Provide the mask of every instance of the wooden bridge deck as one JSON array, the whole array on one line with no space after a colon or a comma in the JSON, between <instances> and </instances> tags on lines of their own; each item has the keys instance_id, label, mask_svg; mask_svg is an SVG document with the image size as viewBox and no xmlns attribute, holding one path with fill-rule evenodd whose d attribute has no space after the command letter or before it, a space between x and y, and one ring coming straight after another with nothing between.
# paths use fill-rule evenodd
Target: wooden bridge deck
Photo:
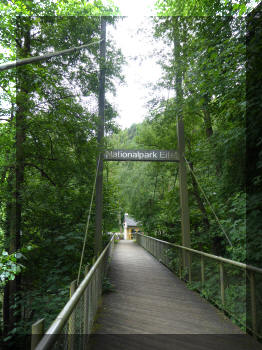
<instances>
[{"instance_id":1,"label":"wooden bridge deck","mask_svg":"<svg viewBox=\"0 0 262 350\"><path fill-rule=\"evenodd\" d=\"M105 294L102 305L99 311L95 326L95 335L91 337L91 349L184 349L231 349L262 349L258 343L244 333L218 310L198 294L187 289L184 283L145 250L132 241L120 241L116 246L109 271L109 280L113 284L115 291Z\"/></svg>"}]
</instances>

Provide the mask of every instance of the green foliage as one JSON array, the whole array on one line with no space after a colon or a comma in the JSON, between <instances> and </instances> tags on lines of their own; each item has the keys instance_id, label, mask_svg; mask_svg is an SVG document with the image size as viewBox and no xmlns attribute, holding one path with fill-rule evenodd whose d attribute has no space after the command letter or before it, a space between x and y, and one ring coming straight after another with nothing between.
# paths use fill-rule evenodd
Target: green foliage
<instances>
[{"instance_id":1,"label":"green foliage","mask_svg":"<svg viewBox=\"0 0 262 350\"><path fill-rule=\"evenodd\" d=\"M23 154L23 179L19 195L22 206L20 243L23 260L22 287L14 307L14 312L18 314L22 310L22 316L12 334L28 334L32 323L38 319L44 317L48 326L68 299L68 285L77 277L87 217L96 171L96 160L98 152L96 137L96 132L98 121L97 111L89 105L96 103L98 91L99 45L94 45L85 50L37 64L17 69L17 76L11 71L1 72L0 94L6 99L6 108L1 111L6 123L0 123L1 134L0 143L0 225L0 249L4 248L12 253L1 257L2 268L1 280L13 279L22 266L14 257L20 253L12 251L13 247L14 234L11 230L14 219L12 209L16 203L15 195L17 156L15 138L17 131L17 110L23 111L23 120L22 127L26 135L19 149ZM3 58L6 62L9 54L14 55L14 31L17 24L17 53L24 58L24 37L30 35L30 54L41 55L46 52L65 49L98 40L100 33L100 16L86 16L90 14L102 15L105 8L98 0L95 5L85 2L47 2L41 7L38 1L31 1L32 8L26 3L15 1L9 14L5 5L0 8L6 16L1 26L5 26L3 46L11 48ZM106 233L116 227L118 208L114 184L105 179L104 194L104 214L103 229ZM108 55L106 65L107 78L106 87L108 91L114 90L115 79L122 80L121 67L123 60L121 52L108 41ZM94 207L91 216L82 270L93 260L93 244L95 228ZM106 131L111 134L116 127L114 120L116 113L113 107L106 100ZM51 16L55 13L68 14L71 10L82 14L81 22L77 16ZM24 14L17 23L13 23L12 16L20 12ZM17 83L15 100L13 100L13 89L15 78ZM107 17L108 25L114 23L117 18ZM108 235L103 235L103 245L108 244ZM44 16L29 17L30 11ZM14 101L19 108L12 108Z\"/></svg>"},{"instance_id":2,"label":"green foliage","mask_svg":"<svg viewBox=\"0 0 262 350\"><path fill-rule=\"evenodd\" d=\"M2 287L6 284L8 280L14 280L16 275L20 273L24 267L19 261L23 256L21 253L8 254L8 252L4 250L3 250L0 256L0 287Z\"/></svg>"},{"instance_id":3,"label":"green foliage","mask_svg":"<svg viewBox=\"0 0 262 350\"><path fill-rule=\"evenodd\" d=\"M104 278L103 282L102 289L103 294L107 294L108 293L113 292L115 291L115 287L114 286L110 281L108 278Z\"/></svg>"},{"instance_id":4,"label":"green foliage","mask_svg":"<svg viewBox=\"0 0 262 350\"><path fill-rule=\"evenodd\" d=\"M237 15L241 16L251 11L254 6L253 1L249 0L241 0L236 3L231 0L226 0L222 1L218 0L209 0L195 1L191 0L187 1L179 0L157 0L155 6L156 10L158 11L158 15L163 16L221 16Z\"/></svg>"},{"instance_id":5,"label":"green foliage","mask_svg":"<svg viewBox=\"0 0 262 350\"><path fill-rule=\"evenodd\" d=\"M1 72L0 95L4 102L0 110L0 196L0 245L1 287L22 271L22 290L17 297L17 311L22 310L23 317L12 332L29 333L31 324L39 318L45 317L49 325L68 299L68 286L77 274L89 205L96 171L97 146L96 133L98 122L97 111L92 107L96 102L98 91L99 47L94 44L87 49L65 56L12 71ZM234 260L246 262L246 242L253 252L252 263L257 264L261 260L262 240L255 239L261 231L260 217L262 152L256 151L261 144L260 128L254 117L251 121L252 126L248 131L254 140L249 145L254 155L250 189L254 185L247 207L249 216L248 229L255 233L246 241L245 136L246 132L245 117L246 98L245 91L245 21L239 16L249 11L250 1L237 3L216 1L161 1L156 2L161 16L154 19L155 38L171 47L170 55L158 57L165 73L156 88L173 87L179 72L183 75L183 100L173 97L163 100L151 99L147 120L120 132L115 123L116 111L106 100L106 118L107 148L148 149L177 149L176 120L182 113L185 125L186 157L193 165L194 173L203 188L232 244L229 245L202 193L189 172L188 177L192 248L225 256ZM49 51L60 50L98 40L100 32L100 15L118 14L116 6L106 6L100 1L28 1L4 0L0 5L0 35L3 51L0 58L3 62L27 55L40 55ZM170 242L181 244L181 226L178 179L178 167L176 163L118 162L104 165L104 191L103 246L107 244L110 237L106 232L118 231L118 212L127 212L141 222L145 233ZM15 143L17 115L22 109L25 135L21 147L24 158L22 162L24 176L18 199L22 204L21 227L21 250L12 252L12 212L16 193L14 189L17 158ZM124 61L120 51L109 41L106 64L106 89L115 92L115 79L122 80L121 66ZM226 300L228 310L241 316L244 323L243 299L245 292L243 285L236 282L227 285ZM209 299L217 299L218 275L211 266L206 268L207 281L201 293ZM94 207L92 212L83 266L92 264L95 223ZM170 250L167 254L171 270L179 271L179 256ZM173 56L174 43L180 42L179 61ZM254 99L254 113L259 114L260 102ZM112 286L107 279L104 284L105 291L112 290ZM107 16L108 24L114 24L117 17ZM28 34L30 38L29 52L24 45ZM200 289L200 282L192 282L191 288ZM260 89L255 83L253 89ZM196 262L194 268L199 270Z\"/></svg>"},{"instance_id":6,"label":"green foliage","mask_svg":"<svg viewBox=\"0 0 262 350\"><path fill-rule=\"evenodd\" d=\"M18 293L15 304L17 308L21 307L24 312L24 318L19 322L15 330L15 334L27 334L31 327L34 322L38 321L40 317L45 318L45 327L49 327L54 320L54 315L57 315L62 309L68 300L69 298L69 282L66 287L60 288L56 285L57 281L53 279L53 283L45 286L39 287L36 289L28 290L24 291L20 296Z\"/></svg>"},{"instance_id":7,"label":"green foliage","mask_svg":"<svg viewBox=\"0 0 262 350\"><path fill-rule=\"evenodd\" d=\"M260 72L261 58L257 53L261 45L261 31L256 29L261 27L261 16L254 30L253 26L254 16L250 18L249 24L253 35L250 39L249 67L252 71L249 95L245 92L246 78L245 64L246 56L246 24L242 17L196 17L178 18L164 17L155 19L155 36L174 49L174 40L178 37L181 45L180 62L176 62L174 55L158 57L165 73L158 88L173 86L180 69L183 73L183 101L182 106L176 97L164 101L153 98L149 105L150 110L147 120L110 138L111 148L156 149L175 149L177 144L176 131L176 119L182 111L185 126L186 148L186 158L192 163L194 172L200 185L203 189L232 245L229 244L200 188L194 182L194 177L188 172L191 242L193 248L229 258L233 260L260 266L261 262L261 172L261 126L257 118L261 104ZM143 163L120 163L111 165L112 174L119 187L119 192L123 210L141 221L145 233L154 237L181 244L181 228L177 173L177 166L173 164ZM205 284L201 284L200 258L194 258L192 265L192 281L188 286L222 309L244 329L252 324L249 301L251 296L243 270L224 265L225 291L225 306L221 301L218 265L205 258ZM168 250L166 254L168 268L180 275L179 256L175 250ZM173 6L171 10L178 11L179 3L182 11L192 11L187 3L164 1L162 9ZM216 11L234 11L238 13L249 10L240 4L231 8L217 7ZM259 274L255 274L256 288L257 308L262 308L258 289L261 283ZM199 14L208 14L203 6L209 2L200 2ZM184 279L188 278L188 271L184 270L181 274ZM250 109L246 123L246 106L248 102ZM162 14L177 15L178 12L163 12ZM245 158L246 142L248 151L247 164ZM262 325L259 315L259 329Z\"/></svg>"},{"instance_id":8,"label":"green foliage","mask_svg":"<svg viewBox=\"0 0 262 350\"><path fill-rule=\"evenodd\" d=\"M197 179L209 200L232 244L232 248L216 220L199 187L193 181L193 177L188 171L188 183L192 247L219 255L223 255L239 261L246 262L245 171L245 69L245 23L243 19L235 17L166 17L154 18L155 36L172 46L176 37L180 39L181 51L181 60L177 63L173 55L158 59L165 73L159 87L172 86L179 64L183 74L183 105L182 109L185 126L186 150L186 158L192 162ZM170 163L120 163L111 165L114 180L118 183L122 207L141 222L146 233L172 242L181 243L181 233L178 179L178 165ZM110 139L110 148L177 149L176 120L180 109L176 98L170 98L166 101L152 99L150 113L146 121L121 132Z\"/></svg>"}]
</instances>

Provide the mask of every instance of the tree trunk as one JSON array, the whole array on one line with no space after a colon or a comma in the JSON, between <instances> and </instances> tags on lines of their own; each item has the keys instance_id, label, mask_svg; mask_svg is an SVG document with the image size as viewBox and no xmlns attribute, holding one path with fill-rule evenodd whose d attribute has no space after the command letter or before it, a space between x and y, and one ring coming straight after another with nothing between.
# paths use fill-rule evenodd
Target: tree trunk
<instances>
[{"instance_id":1,"label":"tree trunk","mask_svg":"<svg viewBox=\"0 0 262 350\"><path fill-rule=\"evenodd\" d=\"M206 134L207 138L210 138L213 134L212 122L210 113L209 108L209 98L207 94L205 94L204 97L204 107L203 109L204 119Z\"/></svg>"},{"instance_id":2,"label":"tree trunk","mask_svg":"<svg viewBox=\"0 0 262 350\"><path fill-rule=\"evenodd\" d=\"M99 117L97 139L99 150L100 157L100 161L98 165L98 170L96 186L96 197L95 201L96 205L96 217L95 215L96 229L94 243L94 253L96 257L101 252L102 248L102 228L103 206L103 159L104 137L104 124L105 102L105 71L106 49L106 21L105 17L101 17L101 23L100 62L99 90Z\"/></svg>"},{"instance_id":3,"label":"tree trunk","mask_svg":"<svg viewBox=\"0 0 262 350\"><path fill-rule=\"evenodd\" d=\"M190 247L191 243L190 230L189 207L188 202L187 177L186 169L186 165L184 157L185 155L185 139L184 135L183 112L183 92L182 81L183 73L184 69L182 63L182 49L181 40L183 31L183 27L181 28L183 24L179 17L173 17L173 31L174 47L175 69L175 83L176 101L177 123L177 138L178 142L179 164L179 181L180 197L181 219L182 243L185 247ZM183 252L183 265L188 267L189 261Z\"/></svg>"},{"instance_id":4,"label":"tree trunk","mask_svg":"<svg viewBox=\"0 0 262 350\"><path fill-rule=\"evenodd\" d=\"M24 179L25 156L24 149L24 145L26 137L26 119L29 102L29 80L28 73L22 68L18 68L16 74L16 87L17 91L16 96L16 146L15 183L11 181L12 191L11 189L12 197L8 206L8 213L7 228L10 254L14 253L21 248L22 205L22 195ZM10 331L15 328L16 323L21 319L21 311L16 302L16 296L20 291L21 281L21 277L19 274L13 281L9 281L4 292L4 325L5 333ZM17 20L17 44L17 57L26 57L30 55L30 19L19 17Z\"/></svg>"},{"instance_id":5,"label":"tree trunk","mask_svg":"<svg viewBox=\"0 0 262 350\"><path fill-rule=\"evenodd\" d=\"M204 205L204 201L202 199L200 195L199 189L196 181L191 171L191 177L193 188L193 193L196 199L198 206L198 207L202 214L202 221L205 231L208 232L210 227L210 224L208 218L207 212ZM193 171L193 163L191 162L190 161L189 165L192 171Z\"/></svg>"},{"instance_id":6,"label":"tree trunk","mask_svg":"<svg viewBox=\"0 0 262 350\"><path fill-rule=\"evenodd\" d=\"M207 139L212 140L211 137L213 134L212 122L210 113L209 108L209 103L210 99L207 92L206 94L205 92L204 99L204 106L203 111L204 117L204 121ZM224 249L222 245L222 238L218 236L217 236L212 239L213 254L218 255L223 255L224 251ZM221 165L217 163L215 159L216 175L219 176L221 172ZM204 228L209 229L209 222L207 226L206 218L208 221L208 218L204 216L203 219ZM215 146L212 141L211 141L213 147Z\"/></svg>"}]
</instances>

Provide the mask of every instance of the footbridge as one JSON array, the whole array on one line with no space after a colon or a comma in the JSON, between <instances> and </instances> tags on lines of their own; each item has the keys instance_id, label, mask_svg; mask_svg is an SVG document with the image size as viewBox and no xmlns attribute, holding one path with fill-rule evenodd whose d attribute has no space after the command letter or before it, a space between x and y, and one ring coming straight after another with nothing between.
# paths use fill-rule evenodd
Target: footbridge
<instances>
[{"instance_id":1,"label":"footbridge","mask_svg":"<svg viewBox=\"0 0 262 350\"><path fill-rule=\"evenodd\" d=\"M185 144L183 116L177 113L177 142L178 150L119 150L104 152L104 142L105 70L106 19L101 16L101 36L99 41L57 52L0 64L0 71L38 62L77 51L99 43L100 47L99 92L99 120L97 133L98 149L97 169L87 223L87 233L95 187L96 189L96 220L95 255L101 252L102 238L102 213L103 161L178 161L181 216L181 246L137 233L135 241L120 241L116 244L114 235L90 268L86 267L84 278L72 282L70 288L70 299L47 330L44 329L44 320L40 319L32 325L31 350L59 349L64 350L98 349L105 350L153 349L157 350L174 349L182 350L233 349L247 350L254 349L262 349L262 302L261 298L262 282L262 269L192 249L190 234L188 197L185 166L189 167L195 182L199 185L189 161L185 157ZM17 177L16 188L18 198L23 184L25 157L17 157L17 166L20 176ZM16 136L21 141L19 145L23 150L24 128L17 128ZM26 119L22 112L16 115L16 125L22 125ZM230 245L230 240L220 223L211 205L211 210ZM176 96L181 96L181 78L180 85L176 83ZM85 236L79 272L81 267L86 240ZM199 186L208 204L210 204L203 189Z\"/></svg>"},{"instance_id":2,"label":"footbridge","mask_svg":"<svg viewBox=\"0 0 262 350\"><path fill-rule=\"evenodd\" d=\"M88 272L86 268L86 275L77 289L75 280L71 285L71 298L46 332L43 331L43 319L32 325L32 349L40 350L49 349L143 349L231 349L262 349L259 339L262 329L261 316L257 313L259 301L257 286L262 277L262 269L163 241L137 233L135 241L116 241L114 236Z\"/></svg>"}]
</instances>

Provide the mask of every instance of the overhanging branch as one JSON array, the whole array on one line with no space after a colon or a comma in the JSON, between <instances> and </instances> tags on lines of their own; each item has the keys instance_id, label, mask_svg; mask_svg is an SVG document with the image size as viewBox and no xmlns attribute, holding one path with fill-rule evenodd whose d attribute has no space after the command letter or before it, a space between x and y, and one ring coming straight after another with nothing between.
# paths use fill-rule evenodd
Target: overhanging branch
<instances>
[{"instance_id":1,"label":"overhanging branch","mask_svg":"<svg viewBox=\"0 0 262 350\"><path fill-rule=\"evenodd\" d=\"M44 177L48 179L53 186L57 186L56 184L43 169L36 165L32 163L26 163L23 165L33 167L37 169L41 174Z\"/></svg>"}]
</instances>

